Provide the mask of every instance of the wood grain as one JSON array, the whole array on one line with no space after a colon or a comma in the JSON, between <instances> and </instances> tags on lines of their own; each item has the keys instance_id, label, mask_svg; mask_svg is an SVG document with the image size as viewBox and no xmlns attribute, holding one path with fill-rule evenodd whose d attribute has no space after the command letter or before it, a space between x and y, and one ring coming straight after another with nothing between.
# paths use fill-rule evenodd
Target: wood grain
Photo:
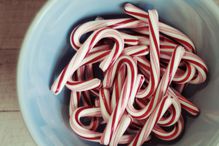
<instances>
[{"instance_id":1,"label":"wood grain","mask_svg":"<svg viewBox=\"0 0 219 146\"><path fill-rule=\"evenodd\" d=\"M36 13L45 2L45 0L1 0L0 3L0 94L1 92L0 99L0 111L11 111L19 109L17 101L16 86L16 67L19 50L21 44L24 37L26 31L30 23L34 17Z\"/></svg>"},{"instance_id":2,"label":"wood grain","mask_svg":"<svg viewBox=\"0 0 219 146\"><path fill-rule=\"evenodd\" d=\"M0 138L1 146L36 146L31 137L25 126L21 116L20 112L0 112Z\"/></svg>"},{"instance_id":3,"label":"wood grain","mask_svg":"<svg viewBox=\"0 0 219 146\"><path fill-rule=\"evenodd\" d=\"M17 58L19 51L19 49L15 50L6 49L4 50L0 50L0 94L1 92L0 99L0 111L10 111L19 110L17 99L16 88L16 70Z\"/></svg>"},{"instance_id":4,"label":"wood grain","mask_svg":"<svg viewBox=\"0 0 219 146\"><path fill-rule=\"evenodd\" d=\"M41 6L44 4L45 0L0 0L0 49L18 49L20 46L25 33L31 21L34 17L34 16Z\"/></svg>"},{"instance_id":5,"label":"wood grain","mask_svg":"<svg viewBox=\"0 0 219 146\"><path fill-rule=\"evenodd\" d=\"M1 143L0 145L5 146L34 146L36 145L26 128L21 116L17 100L16 87L16 69L17 61L21 43L24 37L25 33L29 26L36 13L41 7L45 2L45 0L0 0L0 94L0 139Z\"/></svg>"}]
</instances>

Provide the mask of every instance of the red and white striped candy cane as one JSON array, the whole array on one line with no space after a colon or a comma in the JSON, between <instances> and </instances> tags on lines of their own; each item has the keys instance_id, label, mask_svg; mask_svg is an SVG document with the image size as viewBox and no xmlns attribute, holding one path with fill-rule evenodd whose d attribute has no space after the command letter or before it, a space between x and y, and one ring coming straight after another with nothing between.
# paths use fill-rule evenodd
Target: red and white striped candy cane
<instances>
[{"instance_id":1,"label":"red and white striped candy cane","mask_svg":"<svg viewBox=\"0 0 219 146\"><path fill-rule=\"evenodd\" d=\"M195 52L195 47L192 41L184 34L180 31L172 27L161 22L159 22L159 28L160 32L169 36L176 40L185 47L188 51ZM124 5L124 11L125 13L138 19L146 22L147 24L148 22L149 14L143 10L129 3L128 3Z\"/></svg>"},{"instance_id":2,"label":"red and white striped candy cane","mask_svg":"<svg viewBox=\"0 0 219 146\"><path fill-rule=\"evenodd\" d=\"M71 45L74 49L78 50L82 45L80 42L80 40L81 36L89 32L94 31L98 29L105 28L105 27L109 27L113 29L117 29L132 28L141 27L145 26L145 22L144 24L142 21L131 18L119 18L121 19L116 19L100 20L90 21L85 23L81 25L80 25L73 30L70 36L70 41Z\"/></svg>"},{"instance_id":3,"label":"red and white striped candy cane","mask_svg":"<svg viewBox=\"0 0 219 146\"><path fill-rule=\"evenodd\" d=\"M171 88L168 89L168 94L175 97L179 99L179 101L181 104L182 108L192 115L195 116L197 116L199 114L199 110L192 102L185 98L185 97L175 90Z\"/></svg>"},{"instance_id":4,"label":"red and white striped candy cane","mask_svg":"<svg viewBox=\"0 0 219 146\"><path fill-rule=\"evenodd\" d=\"M119 70L117 74L117 78L116 76L113 86L111 100L111 109L115 109L116 106L119 100L119 98L121 94L123 84L125 80L126 69L125 66L122 66Z\"/></svg>"},{"instance_id":5,"label":"red and white striped candy cane","mask_svg":"<svg viewBox=\"0 0 219 146\"><path fill-rule=\"evenodd\" d=\"M150 101L145 107L144 109L138 110L134 108L133 103L132 104L130 99L130 101L127 108L129 109L128 111L130 115L132 115L133 118L142 119L143 119L147 118L156 107L159 102L163 96L166 92L176 72L178 66L183 56L185 51L183 47L179 46L175 50L170 60L167 68L162 78L156 91L153 95L153 96Z\"/></svg>"},{"instance_id":6,"label":"red and white striped candy cane","mask_svg":"<svg viewBox=\"0 0 219 146\"><path fill-rule=\"evenodd\" d=\"M113 72L119 69L116 68L119 67L122 65L126 65L127 69L127 76L123 85L120 97L118 103L112 113L109 119L105 129L102 137L101 138L101 143L107 145L109 144L111 138L117 127L119 122L121 119L121 117L125 111L125 109L128 103L128 101L132 93L133 87L137 77L137 67L134 61L131 57L125 56L121 56L116 62L112 69L113 71L111 72ZM115 76L111 76L111 80L114 80ZM105 87L104 85L103 83L103 87Z\"/></svg>"},{"instance_id":7,"label":"red and white striped candy cane","mask_svg":"<svg viewBox=\"0 0 219 146\"><path fill-rule=\"evenodd\" d=\"M160 79L160 64L159 59L160 51L159 36L158 19L158 15L156 11L154 10L150 11L149 12L149 19L150 37L150 62L151 66L150 71L150 79L148 85L145 90L141 90L145 92L139 92L137 95L137 97L142 98L146 97L150 97L153 94L157 87Z\"/></svg>"},{"instance_id":8,"label":"red and white striped candy cane","mask_svg":"<svg viewBox=\"0 0 219 146\"><path fill-rule=\"evenodd\" d=\"M202 59L196 55L192 53L188 52L186 52L183 58L183 60L187 61L195 67L197 71L197 77L189 82L189 83L194 84L199 84L204 82L205 81L206 81L208 71L207 67Z\"/></svg>"},{"instance_id":9,"label":"red and white striped candy cane","mask_svg":"<svg viewBox=\"0 0 219 146\"><path fill-rule=\"evenodd\" d=\"M101 116L100 108L90 107L80 107L75 110L70 118L70 125L74 132L79 135L82 139L94 142L100 142L101 135L104 133L98 132L94 131L96 130L91 130L87 129L81 125L80 118L83 117L95 117L100 118ZM123 135L119 140L119 144L125 144L130 143L130 142L133 138L133 136L131 135ZM121 135L120 130L121 130L120 128L125 128L122 126L121 125L118 132L117 130L117 134ZM127 123L127 121L123 121L126 123ZM124 125L123 123L122 125Z\"/></svg>"},{"instance_id":10,"label":"red and white striped candy cane","mask_svg":"<svg viewBox=\"0 0 219 146\"><path fill-rule=\"evenodd\" d=\"M140 146L144 143L147 138L151 133L151 132L153 129L155 125L163 115L168 109L172 103L172 101L170 97L166 96L165 96L155 109L142 128L138 133L133 140L129 145L132 146Z\"/></svg>"},{"instance_id":11,"label":"red and white striped candy cane","mask_svg":"<svg viewBox=\"0 0 219 146\"><path fill-rule=\"evenodd\" d=\"M112 146L116 146L118 145L120 140L122 136L123 135L130 124L132 120L131 121L131 117L125 114L122 116L122 117L117 129L116 130L114 135L113 135L109 145ZM130 143L133 138L133 137L134 136L130 135L126 142L125 142L122 144L126 144Z\"/></svg>"},{"instance_id":12,"label":"red and white striped candy cane","mask_svg":"<svg viewBox=\"0 0 219 146\"><path fill-rule=\"evenodd\" d=\"M158 138L162 140L169 141L175 140L178 136L179 137L182 132L184 128L184 121L182 115L179 120L174 126L174 128L170 131L166 132L168 131L163 130L160 126L156 125L153 130L153 132L156 136Z\"/></svg>"},{"instance_id":13,"label":"red and white striped candy cane","mask_svg":"<svg viewBox=\"0 0 219 146\"><path fill-rule=\"evenodd\" d=\"M73 91L78 91L78 92L82 91L86 91L99 87L101 85L101 81L98 79L89 79L91 80L83 81L72 81L74 80L70 81L69 82L68 80L66 85L68 88L69 89Z\"/></svg>"},{"instance_id":14,"label":"red and white striped candy cane","mask_svg":"<svg viewBox=\"0 0 219 146\"><path fill-rule=\"evenodd\" d=\"M108 121L110 117L110 115L112 112L110 106L110 93L109 89L101 88L99 91L99 95L100 105L101 113L104 120L104 121Z\"/></svg>"},{"instance_id":15,"label":"red and white striped candy cane","mask_svg":"<svg viewBox=\"0 0 219 146\"><path fill-rule=\"evenodd\" d=\"M97 132L90 130L87 129L81 126L80 118L83 117L89 116L96 117L101 117L101 113L99 108L84 107L80 107L75 110L70 118L70 125L74 132L76 133L82 138L86 140L97 142L99 142L100 138L102 134L102 133Z\"/></svg>"},{"instance_id":16,"label":"red and white striped candy cane","mask_svg":"<svg viewBox=\"0 0 219 146\"><path fill-rule=\"evenodd\" d=\"M179 119L181 115L181 106L180 102L176 96L172 97L172 106L168 109L171 109L172 112L170 112L170 116L167 118L163 117L156 123L159 125L164 127L168 127L174 125Z\"/></svg>"},{"instance_id":17,"label":"red and white striped candy cane","mask_svg":"<svg viewBox=\"0 0 219 146\"><path fill-rule=\"evenodd\" d=\"M115 43L113 48L107 57L101 62L100 67L104 72L109 66L115 62L115 61L120 55L121 54L124 47L124 42L120 34L115 30L107 28L106 28L95 31L90 37L89 37L83 45L76 53L67 66L66 66L58 77L53 84L51 88L52 91L56 94L58 94L64 86L69 79L72 74L80 67L81 63L86 56L95 45L98 41L104 38L114 38Z\"/></svg>"},{"instance_id":18,"label":"red and white striped candy cane","mask_svg":"<svg viewBox=\"0 0 219 146\"><path fill-rule=\"evenodd\" d=\"M138 45L140 46L136 45L138 46L131 46L124 48L123 52L125 55L132 56L145 56L149 54L149 48L148 47L143 45Z\"/></svg>"},{"instance_id":19,"label":"red and white striped candy cane","mask_svg":"<svg viewBox=\"0 0 219 146\"><path fill-rule=\"evenodd\" d=\"M81 96L80 92L78 92L72 91L70 97L69 112L70 117L74 111L79 107L80 97Z\"/></svg>"},{"instance_id":20,"label":"red and white striped candy cane","mask_svg":"<svg viewBox=\"0 0 219 146\"><path fill-rule=\"evenodd\" d=\"M79 107L80 99L82 99L82 104L87 106L92 104L91 103L90 97L88 93L84 93L87 91L80 93L82 92L78 92L72 91L71 96L69 108L71 110L69 111L70 115L74 112L74 110L78 108ZM84 80L85 74L85 67L83 66L79 68L76 72L75 78L78 82L82 82L83 78ZM98 126L99 120L97 118L93 117L88 125L82 125L88 129L95 130ZM82 94L82 98L80 97Z\"/></svg>"},{"instance_id":21,"label":"red and white striped candy cane","mask_svg":"<svg viewBox=\"0 0 219 146\"><path fill-rule=\"evenodd\" d=\"M196 84L202 83L206 80L207 76L208 69L207 68L207 67L204 62L200 57L193 53L186 51L183 57L183 61L188 62L189 65L190 63L190 68L191 66L193 71L194 69L193 70L194 66L197 71L197 75L196 78L191 80L189 83ZM169 59L171 55L174 50L173 48L166 49L162 49L161 47L161 53L160 57L165 59ZM191 74L192 76L192 73Z\"/></svg>"}]
</instances>

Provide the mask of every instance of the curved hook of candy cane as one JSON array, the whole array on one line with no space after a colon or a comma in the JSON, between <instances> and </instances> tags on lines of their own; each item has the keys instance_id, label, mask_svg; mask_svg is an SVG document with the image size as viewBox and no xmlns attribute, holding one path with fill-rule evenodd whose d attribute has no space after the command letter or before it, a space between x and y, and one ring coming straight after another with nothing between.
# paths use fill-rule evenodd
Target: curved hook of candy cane
<instances>
[{"instance_id":1,"label":"curved hook of candy cane","mask_svg":"<svg viewBox=\"0 0 219 146\"><path fill-rule=\"evenodd\" d=\"M148 16L149 18L148 13L141 9L137 7L136 6L129 3L126 3L123 8L124 8L124 12L129 15L134 17L140 20L148 22L146 21L148 21Z\"/></svg>"},{"instance_id":2,"label":"curved hook of candy cane","mask_svg":"<svg viewBox=\"0 0 219 146\"><path fill-rule=\"evenodd\" d=\"M179 64L185 52L184 48L180 46L178 46L175 50L170 60L167 68L160 82L156 91L149 102L144 108L140 110L136 109L133 105L133 100L130 100L127 108L129 113L133 118L144 119L148 117L155 108L160 101L160 100L166 92L168 87L170 84L177 70Z\"/></svg>"},{"instance_id":3,"label":"curved hook of candy cane","mask_svg":"<svg viewBox=\"0 0 219 146\"><path fill-rule=\"evenodd\" d=\"M158 16L157 11L153 10L149 11L149 19L150 37L150 62L151 66L150 71L150 77L148 85L145 90L140 90L145 92L138 92L137 97L140 98L150 97L154 92L158 85L160 78L160 65L159 58L160 52L159 35L158 20Z\"/></svg>"},{"instance_id":4,"label":"curved hook of candy cane","mask_svg":"<svg viewBox=\"0 0 219 146\"><path fill-rule=\"evenodd\" d=\"M178 71L182 71L182 73L176 73L176 74L173 79L174 83L179 84L184 84L188 83L195 77L196 71L195 67L191 64L187 63L185 63L185 65L186 71L183 72L182 70L178 69Z\"/></svg>"},{"instance_id":5,"label":"curved hook of candy cane","mask_svg":"<svg viewBox=\"0 0 219 146\"><path fill-rule=\"evenodd\" d=\"M95 117L93 116L97 117L101 117L101 113L99 108L84 107L80 107L76 109L73 113L70 118L70 125L74 132L80 136L82 138L86 140L97 142L99 142L100 136L101 138L102 133L97 132L83 128L80 123L80 118L83 117L90 116Z\"/></svg>"},{"instance_id":6,"label":"curved hook of candy cane","mask_svg":"<svg viewBox=\"0 0 219 146\"><path fill-rule=\"evenodd\" d=\"M170 141L174 140L178 137L179 137L182 132L184 128L184 121L182 115L180 118L174 126L174 128L170 131L166 132L168 131L163 130L160 126L156 125L153 130L153 132L156 136L158 138L165 141Z\"/></svg>"},{"instance_id":7,"label":"curved hook of candy cane","mask_svg":"<svg viewBox=\"0 0 219 146\"><path fill-rule=\"evenodd\" d=\"M161 32L175 39L185 47L188 51L192 52L196 52L196 50L194 45L192 41L184 34L180 31L168 25L161 22L159 22L159 27L160 32ZM129 3L128 3L124 5L124 12L129 15L134 17L147 23L148 23L149 14L143 10Z\"/></svg>"},{"instance_id":8,"label":"curved hook of candy cane","mask_svg":"<svg viewBox=\"0 0 219 146\"><path fill-rule=\"evenodd\" d=\"M208 71L207 67L204 62L200 57L195 54L191 52L186 51L183 57L183 61L187 62L190 66L192 69L191 75L189 79L193 77L193 75L192 75L194 72L194 66L197 71L196 74L197 74L196 77L189 81L189 83L193 84L197 84L202 83L206 80ZM174 48L161 48L161 53L160 57L163 59L165 59L169 60L171 55L174 50Z\"/></svg>"},{"instance_id":9,"label":"curved hook of candy cane","mask_svg":"<svg viewBox=\"0 0 219 146\"><path fill-rule=\"evenodd\" d=\"M98 49L97 47L96 47L97 48L93 48L96 50L88 54L89 55L85 57L81 64L82 65L92 64L102 61L110 52L110 50L104 50L105 48L100 48L100 51L98 46ZM125 55L135 57L145 56L149 54L149 50L147 46L142 45L136 46L131 46L124 48L123 53ZM109 47L105 47L107 48Z\"/></svg>"},{"instance_id":10,"label":"curved hook of candy cane","mask_svg":"<svg viewBox=\"0 0 219 146\"><path fill-rule=\"evenodd\" d=\"M183 96L177 91L172 88L170 88L169 86L168 91L167 93L173 97L179 98L178 99L180 103L182 108L188 112L190 114L194 116L197 116L199 113L200 112L198 108L191 102Z\"/></svg>"},{"instance_id":11,"label":"curved hook of candy cane","mask_svg":"<svg viewBox=\"0 0 219 146\"><path fill-rule=\"evenodd\" d=\"M152 113L151 115L146 122L142 128L137 134L133 140L129 145L132 146L140 146L144 143L147 138L151 133L151 132L153 129L155 125L160 118L164 116L163 115L168 109L171 105L172 104L172 100L169 96L165 96L158 105Z\"/></svg>"},{"instance_id":12,"label":"curved hook of candy cane","mask_svg":"<svg viewBox=\"0 0 219 146\"><path fill-rule=\"evenodd\" d=\"M100 108L92 107L80 107L74 111L70 118L70 125L74 132L79 135L82 139L95 142L100 142L100 138L102 134L103 133L97 132L94 130L90 130L86 129L87 127L86 128L82 127L80 120L81 117L101 117L101 115ZM130 143L130 142L133 138L133 136L131 135L123 135L119 140L119 144L125 144ZM119 127L123 128L125 127L121 126ZM120 129L118 132L121 132ZM126 120L125 123L127 122ZM120 133L116 133L118 134Z\"/></svg>"},{"instance_id":13,"label":"curved hook of candy cane","mask_svg":"<svg viewBox=\"0 0 219 146\"><path fill-rule=\"evenodd\" d=\"M79 107L80 98L81 96L81 92L76 92L76 90L73 90L71 93L69 108L69 112L71 116L72 112ZM80 80L78 81L79 83L81 79L82 81L83 79L85 68L84 66L83 66L79 68L76 73L75 78L75 79ZM98 125L98 120L97 120L94 118L93 117L89 125L85 127L88 127L90 129L96 129ZM87 69L88 67L91 73L92 72L90 68L91 67L93 66L91 65L87 65ZM82 100L84 104L88 103L86 102L83 100ZM87 97L87 100L89 100L89 97ZM86 93L82 94L82 95L86 95L84 94ZM88 96L87 93L86 96ZM87 102L90 103L90 101ZM93 73L89 74L90 75ZM86 97L82 98L83 99Z\"/></svg>"},{"instance_id":14,"label":"curved hook of candy cane","mask_svg":"<svg viewBox=\"0 0 219 146\"><path fill-rule=\"evenodd\" d=\"M191 64L187 62L184 62L182 63L185 68L184 70L179 68L178 69L173 79L174 83L179 84L184 84L189 82L193 79L194 79L196 72L196 68ZM176 47L169 47L165 46L167 47L161 47L161 54L160 56L162 59L169 60L175 48Z\"/></svg>"},{"instance_id":15,"label":"curved hook of candy cane","mask_svg":"<svg viewBox=\"0 0 219 146\"><path fill-rule=\"evenodd\" d=\"M181 115L181 106L180 102L176 96L172 96L172 104L171 108L172 106L172 111L174 111L170 114L172 115L168 117L170 118L166 118L166 119L164 118L161 122L162 117L158 122L158 124L162 126L167 127L174 125L179 119Z\"/></svg>"},{"instance_id":16,"label":"curved hook of candy cane","mask_svg":"<svg viewBox=\"0 0 219 146\"><path fill-rule=\"evenodd\" d=\"M109 27L113 29L117 29L128 28L142 27L146 24L141 21L131 18L122 18L118 19L98 20L90 21L78 26L74 29L73 30L70 35L70 43L73 49L78 50L82 45L80 42L80 40L81 36L89 32L97 30L105 27Z\"/></svg>"},{"instance_id":17,"label":"curved hook of candy cane","mask_svg":"<svg viewBox=\"0 0 219 146\"><path fill-rule=\"evenodd\" d=\"M177 29L164 23L159 23L160 25L159 24L160 28L160 32L166 34L168 36L169 36L173 38L182 45L184 46L187 51L196 53L196 49L193 42L192 42L190 38L187 37L187 36Z\"/></svg>"},{"instance_id":18,"label":"curved hook of candy cane","mask_svg":"<svg viewBox=\"0 0 219 146\"><path fill-rule=\"evenodd\" d=\"M71 116L76 109L79 108L79 105L81 93L79 92L72 91L71 94L69 108L69 116ZM79 124L87 129L94 130L96 130L98 127L99 121L96 117L92 117L90 122L89 125L83 125L79 120Z\"/></svg>"},{"instance_id":19,"label":"curved hook of candy cane","mask_svg":"<svg viewBox=\"0 0 219 146\"><path fill-rule=\"evenodd\" d=\"M60 93L60 92L67 82L72 74L81 66L81 63L86 56L92 49L97 43L100 40L104 38L113 38L115 42L115 43L113 48L107 57L101 62L100 67L104 72L109 66L115 62L115 61L120 55L121 54L124 47L124 41L121 36L119 32L115 30L107 28L103 28L105 29L100 29L96 31L91 35L90 36L76 53L69 63L62 71L58 77L53 84L51 88L51 89L55 95L56 94Z\"/></svg>"},{"instance_id":20,"label":"curved hook of candy cane","mask_svg":"<svg viewBox=\"0 0 219 146\"><path fill-rule=\"evenodd\" d=\"M133 93L132 91L134 87L137 77L137 66L132 58L128 56L122 56L117 60L115 64L112 68L113 72L117 71L121 65L126 65L127 69L127 73L125 81L122 88L121 95L120 95L118 103L112 113L109 119L105 129L102 137L101 138L101 143L106 145L109 144L110 140L111 139L113 134L114 134L119 122L121 119L121 117L125 111L128 101L130 97ZM115 73L111 73L113 74L110 79L110 80L114 80L115 76ZM103 83L103 87L105 87L104 85Z\"/></svg>"},{"instance_id":21,"label":"curved hook of candy cane","mask_svg":"<svg viewBox=\"0 0 219 146\"><path fill-rule=\"evenodd\" d=\"M176 111L174 107L172 106L168 109L167 114L168 112L168 116L165 116L160 119L157 123L157 125L164 127L169 127L169 126L172 122L172 120L173 122L176 116Z\"/></svg>"},{"instance_id":22,"label":"curved hook of candy cane","mask_svg":"<svg viewBox=\"0 0 219 146\"><path fill-rule=\"evenodd\" d=\"M110 69L106 72L103 82L103 88L108 88L112 87L113 83L114 80L117 72L120 68L123 65L127 65L125 66L129 67L129 71L130 69L132 74L138 74L136 73L137 71L137 66L135 62L132 57L128 56L121 56L111 68L108 68ZM129 74L131 74L128 71L126 72Z\"/></svg>"},{"instance_id":23,"label":"curved hook of candy cane","mask_svg":"<svg viewBox=\"0 0 219 146\"><path fill-rule=\"evenodd\" d=\"M207 67L204 62L200 57L195 54L188 52L186 52L183 58L183 59L187 61L194 66L197 70L197 77L189 82L189 83L194 84L199 84L204 82L205 81L206 81L208 71Z\"/></svg>"}]
</instances>

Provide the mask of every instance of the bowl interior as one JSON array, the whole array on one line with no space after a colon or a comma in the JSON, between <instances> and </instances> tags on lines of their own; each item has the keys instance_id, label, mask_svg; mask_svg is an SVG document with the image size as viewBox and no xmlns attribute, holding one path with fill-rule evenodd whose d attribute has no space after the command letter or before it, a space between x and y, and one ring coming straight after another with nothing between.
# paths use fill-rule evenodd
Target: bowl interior
<instances>
[{"instance_id":1,"label":"bowl interior","mask_svg":"<svg viewBox=\"0 0 219 146\"><path fill-rule=\"evenodd\" d=\"M85 142L79 139L70 128L68 122L68 104L69 98L67 89L59 95L55 97L49 90L52 82L64 66L71 58L74 52L69 45L69 33L72 27L79 21L86 18L94 18L94 16L102 16L105 14L122 14L121 5L125 2L132 2L140 6L145 9L157 9L161 20L178 28L188 35L194 42L197 48L199 54L206 62L209 69L208 81L204 84L200 86L192 86L185 93L201 108L201 115L197 118L187 118L186 128L185 133L179 141L170 145L184 146L185 145L191 146L202 145L211 146L219 144L219 100L218 96L219 78L219 68L217 68L219 52L218 48L219 44L218 40L219 36L219 9L213 1L200 1L196 0L192 1L188 0L175 1L169 0L164 1L160 0L114 0L106 1L92 0L94 1L86 0L81 1L73 0L50 0L44 7L35 19L24 41L19 59L18 70L18 89L20 106L26 123L30 132L38 145L66 145L81 145L79 146L91 145L91 143ZM151 145L164 146L170 144L158 143L156 144L146 144Z\"/></svg>"}]
</instances>

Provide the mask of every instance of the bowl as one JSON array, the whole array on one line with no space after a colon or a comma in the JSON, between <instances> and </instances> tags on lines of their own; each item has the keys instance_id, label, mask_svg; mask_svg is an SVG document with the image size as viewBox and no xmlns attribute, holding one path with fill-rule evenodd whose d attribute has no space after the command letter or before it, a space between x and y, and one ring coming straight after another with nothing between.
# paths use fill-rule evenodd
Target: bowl
<instances>
[{"instance_id":1,"label":"bowl","mask_svg":"<svg viewBox=\"0 0 219 146\"><path fill-rule=\"evenodd\" d=\"M64 66L70 59L74 53L69 44L69 32L75 24L85 18L90 18L93 16L100 16L113 13L118 14L122 13L121 6L124 2L131 2L140 6L145 9L150 9L154 8L158 10L160 19L165 22L179 29L185 33L193 40L198 51L199 56L205 60L209 69L208 79L206 83L199 86L192 86L186 92L190 99L200 107L201 113L198 118L187 118L185 132L181 139L174 143L169 144L161 143L152 144L155 146L164 146L168 145L175 146L219 146L219 140L219 67L217 67L219 63L219 9L215 1L209 0L182 0L178 1L166 0L109 0L111 1L87 0L80 1L74 0L49 0L46 4L35 18L24 40L20 54L18 66L17 83L18 93L20 106L24 120L32 136L38 145L43 146L49 146L53 145L62 146L75 146L98 145L98 144L86 142L80 139L71 129L68 122L68 105L69 99L67 90L63 91L60 95L56 96L50 92L51 83Z\"/></svg>"}]
</instances>

